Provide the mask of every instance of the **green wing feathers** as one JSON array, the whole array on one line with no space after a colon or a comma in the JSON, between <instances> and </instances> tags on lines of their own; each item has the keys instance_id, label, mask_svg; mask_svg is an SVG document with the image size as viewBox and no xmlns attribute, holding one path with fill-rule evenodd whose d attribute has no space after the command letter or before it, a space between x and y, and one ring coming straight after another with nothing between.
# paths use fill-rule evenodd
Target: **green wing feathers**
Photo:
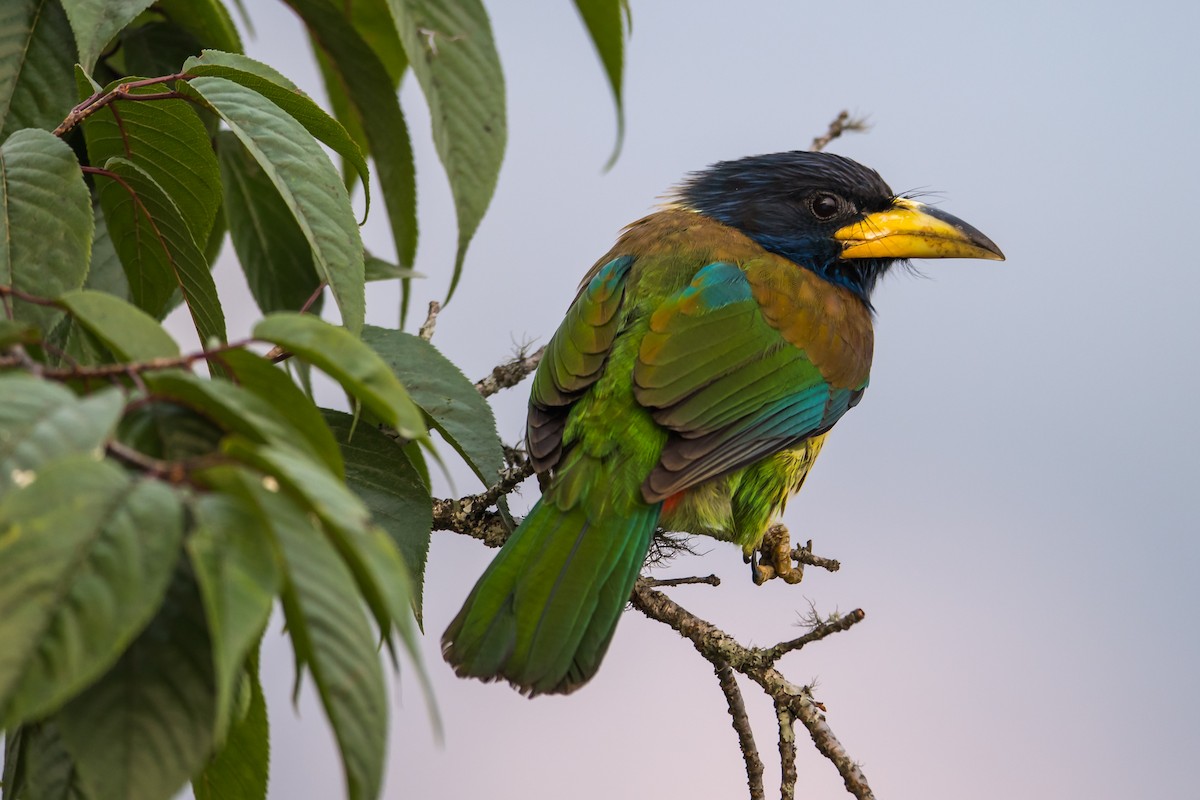
<instances>
[{"instance_id":1,"label":"green wing feathers","mask_svg":"<svg viewBox=\"0 0 1200 800\"><path fill-rule=\"evenodd\" d=\"M625 279L634 261L633 256L622 256L605 264L583 288L547 347L534 379L531 395L527 431L527 448L535 469L543 473L555 465L561 455L562 435L570 405L599 378L621 323L619 311L624 295Z\"/></svg>"},{"instance_id":2,"label":"green wing feathers","mask_svg":"<svg viewBox=\"0 0 1200 800\"><path fill-rule=\"evenodd\" d=\"M653 424L644 410L638 409L629 391L619 399L610 392L588 392L618 360L632 365L632 352L614 357L613 346L623 321L621 311L626 278L635 259L623 255L600 266L582 289L546 350L533 382L527 436L530 456L539 472L553 471L552 483L488 568L443 636L443 653L459 675L491 680L503 678L528 695L571 692L596 672L642 566L659 516L659 504L645 504L637 488L653 457L636 464L644 449L630 441ZM620 384L619 375L608 375L608 382Z\"/></svg>"},{"instance_id":3,"label":"green wing feathers","mask_svg":"<svg viewBox=\"0 0 1200 800\"><path fill-rule=\"evenodd\" d=\"M710 479L724 475L797 444L831 426L847 407L847 390L832 386L806 350L791 342L765 318L746 272L734 264L715 262L697 271L687 288L662 303L650 319L650 329L642 340L633 374L635 396L640 404L652 409L655 422L672 432L660 456L659 462L643 483L643 496L650 502L660 501Z\"/></svg>"}]
</instances>

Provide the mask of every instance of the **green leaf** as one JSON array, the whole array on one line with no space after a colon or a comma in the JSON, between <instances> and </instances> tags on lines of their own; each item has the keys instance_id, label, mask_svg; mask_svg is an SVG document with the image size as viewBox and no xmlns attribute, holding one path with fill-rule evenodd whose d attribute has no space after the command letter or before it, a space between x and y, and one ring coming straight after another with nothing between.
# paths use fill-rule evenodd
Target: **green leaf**
<instances>
[{"instance_id":1,"label":"green leaf","mask_svg":"<svg viewBox=\"0 0 1200 800\"><path fill-rule=\"evenodd\" d=\"M272 476L285 489L319 518L354 576L357 584L373 613L384 640L390 644L393 626L399 631L412 656L418 658L415 637L410 620L411 598L410 582L403 561L391 540L379 529L371 525L370 513L360 499L340 480L310 461L299 457L289 448L256 445L235 437L227 441L223 448L225 454Z\"/></svg>"},{"instance_id":2,"label":"green leaf","mask_svg":"<svg viewBox=\"0 0 1200 800\"><path fill-rule=\"evenodd\" d=\"M365 285L362 243L348 196L335 168L315 141L295 119L257 92L224 78L209 76L178 83L179 91L187 93L212 108L226 123L268 175L294 215L310 244L318 271L329 284L347 328L356 334L361 330L365 313Z\"/></svg>"},{"instance_id":3,"label":"green leaf","mask_svg":"<svg viewBox=\"0 0 1200 800\"><path fill-rule=\"evenodd\" d=\"M350 137L364 154L369 155L369 144L360 122L346 94L346 90L333 64L321 48L316 39L309 34L309 43L321 74L326 97L332 114L342 125ZM358 171L343 157L340 165L343 182L351 196L359 178Z\"/></svg>"},{"instance_id":4,"label":"green leaf","mask_svg":"<svg viewBox=\"0 0 1200 800\"><path fill-rule=\"evenodd\" d=\"M58 707L108 668L155 613L169 581L182 534L182 507L172 491L155 481L135 481L111 463L75 455L46 465L25 488L9 493L0 504L0 639L6 643L0 657L0 719L3 727L42 716Z\"/></svg>"},{"instance_id":5,"label":"green leaf","mask_svg":"<svg viewBox=\"0 0 1200 800\"><path fill-rule=\"evenodd\" d=\"M368 282L398 279L425 278L424 274L412 269L396 265L374 256L367 254L365 258L365 275Z\"/></svg>"},{"instance_id":6,"label":"green leaf","mask_svg":"<svg viewBox=\"0 0 1200 800\"><path fill-rule=\"evenodd\" d=\"M282 586L282 573L273 551L270 536L260 523L256 509L244 499L224 494L207 494L194 503L195 528L186 543L203 599L212 643L216 692L217 713L214 730L218 740L223 739L230 722L233 698L248 655L260 639L269 618L274 598Z\"/></svg>"},{"instance_id":7,"label":"green leaf","mask_svg":"<svg viewBox=\"0 0 1200 800\"><path fill-rule=\"evenodd\" d=\"M346 330L309 315L278 313L268 316L256 325L252 333L255 338L277 344L322 370L339 382L348 393L357 398L386 424L396 429L403 437L411 439L422 438L427 435L421 412L412 401L402 384L379 356Z\"/></svg>"},{"instance_id":8,"label":"green leaf","mask_svg":"<svg viewBox=\"0 0 1200 800\"><path fill-rule=\"evenodd\" d=\"M394 94L408 65L407 57L400 42L385 0L357 0L353 4L343 5L342 13L386 69ZM315 36L310 35L314 51L321 71L329 101L335 117L339 119L364 152L368 152L370 148L360 120L347 95L347 89L333 57L325 51ZM348 187L352 186L354 173L343 163L343 174Z\"/></svg>"},{"instance_id":9,"label":"green leaf","mask_svg":"<svg viewBox=\"0 0 1200 800\"><path fill-rule=\"evenodd\" d=\"M221 0L158 0L157 4L167 18L187 31L204 47L230 52L239 53L244 49L233 20Z\"/></svg>"},{"instance_id":10,"label":"green leaf","mask_svg":"<svg viewBox=\"0 0 1200 800\"><path fill-rule=\"evenodd\" d=\"M266 800L269 772L269 724L266 704L259 677L258 656L255 651L243 674L243 692L249 692L249 702L244 714L232 723L225 743L199 777L195 778L192 784L195 800Z\"/></svg>"},{"instance_id":11,"label":"green leaf","mask_svg":"<svg viewBox=\"0 0 1200 800\"><path fill-rule=\"evenodd\" d=\"M99 291L119 298L126 301L132 301L129 286L122 264L113 244L100 206L95 203L93 210L94 228L95 232L92 247L91 261L83 288Z\"/></svg>"},{"instance_id":12,"label":"green leaf","mask_svg":"<svg viewBox=\"0 0 1200 800\"><path fill-rule=\"evenodd\" d=\"M345 469L338 443L326 425L321 413L311 400L293 381L286 371L266 359L246 350L234 350L223 354L221 358L239 385L271 403L279 415L307 438L313 452L338 477L344 476Z\"/></svg>"},{"instance_id":13,"label":"green leaf","mask_svg":"<svg viewBox=\"0 0 1200 800\"><path fill-rule=\"evenodd\" d=\"M625 128L624 111L622 96L624 41L628 26L629 10L626 0L575 0L575 5L588 31L605 71L615 103L617 116L617 135L614 150L604 169L610 169L615 163L621 151Z\"/></svg>"},{"instance_id":14,"label":"green leaf","mask_svg":"<svg viewBox=\"0 0 1200 800\"><path fill-rule=\"evenodd\" d=\"M112 158L105 165L106 175L98 176L99 196L114 245L121 258L136 304L152 316L162 317L173 292L180 289L201 342L207 344L211 338L221 342L226 341L225 322L213 279L203 255L176 205L152 177L135 164L121 158Z\"/></svg>"},{"instance_id":15,"label":"green leaf","mask_svg":"<svg viewBox=\"0 0 1200 800\"><path fill-rule=\"evenodd\" d=\"M353 416L326 408L323 412L326 421L340 443L346 466L346 484L365 503L373 519L391 538L407 566L414 583L413 592L414 613L419 623L422 617L423 579L431 535L432 511L430 492L400 446L393 440L372 426L355 423Z\"/></svg>"},{"instance_id":16,"label":"green leaf","mask_svg":"<svg viewBox=\"0 0 1200 800\"><path fill-rule=\"evenodd\" d=\"M363 341L381 357L406 387L413 400L426 414L433 426L462 457L486 486L494 485L504 464L503 447L498 435L491 407L454 363L441 354L432 344L416 336L399 331L366 325L363 332Z\"/></svg>"},{"instance_id":17,"label":"green leaf","mask_svg":"<svg viewBox=\"0 0 1200 800\"><path fill-rule=\"evenodd\" d=\"M147 361L152 359L177 357L181 354L178 345L156 320L137 307L117 297L102 292L83 289L67 293L59 297L59 302L66 306L72 315L115 354L126 361Z\"/></svg>"},{"instance_id":18,"label":"green leaf","mask_svg":"<svg viewBox=\"0 0 1200 800\"><path fill-rule=\"evenodd\" d=\"M18 736L19 754L21 775L11 782L6 774L4 797L25 800L84 800L88 798L73 761L63 742L57 727L52 721L20 727Z\"/></svg>"},{"instance_id":19,"label":"green leaf","mask_svg":"<svg viewBox=\"0 0 1200 800\"><path fill-rule=\"evenodd\" d=\"M206 48L198 55L194 55L185 60L180 71L191 78L206 75L215 75L228 78L251 88L266 84L272 84L266 91L276 91L281 89L305 101L312 102L291 79L268 64L249 57L241 53L229 52L218 49Z\"/></svg>"},{"instance_id":20,"label":"green leaf","mask_svg":"<svg viewBox=\"0 0 1200 800\"><path fill-rule=\"evenodd\" d=\"M259 308L265 313L282 310L299 310L321 284L313 260L313 251L304 233L268 175L232 132L222 131L217 136L217 148L232 241L250 289ZM319 311L320 306L314 303L313 312Z\"/></svg>"},{"instance_id":21,"label":"green leaf","mask_svg":"<svg viewBox=\"0 0 1200 800\"><path fill-rule=\"evenodd\" d=\"M90 164L103 167L111 158L122 158L138 166L166 193L180 213L194 241L201 243L208 239L221 199L221 179L209 135L195 108L184 99L167 99L150 101L121 100L111 103L82 122ZM94 92L93 84L83 75L77 73L76 79L80 100L85 99ZM162 93L169 87L154 85L131 90L134 94L151 95ZM103 91L111 91L131 79L123 78L106 85Z\"/></svg>"},{"instance_id":22,"label":"green leaf","mask_svg":"<svg viewBox=\"0 0 1200 800\"><path fill-rule=\"evenodd\" d=\"M76 57L75 45L69 22L58 0L5 0L0 5L0 143L15 131L24 128L53 128L64 119L74 103L71 69Z\"/></svg>"},{"instance_id":23,"label":"green leaf","mask_svg":"<svg viewBox=\"0 0 1200 800\"><path fill-rule=\"evenodd\" d=\"M244 0L233 0L234 5L237 10L242 23L252 38L256 36L255 27L246 7Z\"/></svg>"},{"instance_id":24,"label":"green leaf","mask_svg":"<svg viewBox=\"0 0 1200 800\"><path fill-rule=\"evenodd\" d=\"M212 657L201 598L194 578L182 560L158 613L115 665L97 682L65 706L55 719L80 775L93 797L132 800L161 800L169 797L202 767L212 751L215 698Z\"/></svg>"},{"instance_id":25,"label":"green leaf","mask_svg":"<svg viewBox=\"0 0 1200 800\"><path fill-rule=\"evenodd\" d=\"M61 0L72 27L79 52L79 62L88 73L92 72L97 58L109 42L139 14L152 4L153 0Z\"/></svg>"},{"instance_id":26,"label":"green leaf","mask_svg":"<svg viewBox=\"0 0 1200 800\"><path fill-rule=\"evenodd\" d=\"M225 238L228 231L228 222L224 203L218 207L212 230L204 247L205 260L210 264L216 264L218 258L222 249Z\"/></svg>"},{"instance_id":27,"label":"green leaf","mask_svg":"<svg viewBox=\"0 0 1200 800\"><path fill-rule=\"evenodd\" d=\"M48 132L37 130L19 130L0 146L0 282L34 295L50 298L83 285L90 258L93 224L90 196L75 156L69 146ZM8 317L32 323L44 331L51 331L63 313L60 309L24 302L5 295L4 302Z\"/></svg>"},{"instance_id":28,"label":"green leaf","mask_svg":"<svg viewBox=\"0 0 1200 800\"><path fill-rule=\"evenodd\" d=\"M254 392L225 380L205 380L185 371L163 371L146 374L144 379L155 398L173 401L203 415L228 432L239 434L255 442L280 444L295 448L318 461L322 461L322 453L311 444L312 439L291 425L289 419L281 414L274 402L265 399Z\"/></svg>"},{"instance_id":29,"label":"green leaf","mask_svg":"<svg viewBox=\"0 0 1200 800\"><path fill-rule=\"evenodd\" d=\"M351 113L360 125L377 168L377 176L383 193L398 260L404 267L411 267L414 261L417 241L416 192L414 162L409 134L396 91L399 74L390 70L404 71L393 52L391 70L338 7L327 0L285 0L305 22L334 79L336 85L349 103Z\"/></svg>"},{"instance_id":30,"label":"green leaf","mask_svg":"<svg viewBox=\"0 0 1200 800\"><path fill-rule=\"evenodd\" d=\"M23 741L27 728L17 727L4 731L3 770L0 774L0 786L4 790L2 796L7 799L18 797L23 790Z\"/></svg>"},{"instance_id":31,"label":"green leaf","mask_svg":"<svg viewBox=\"0 0 1200 800\"><path fill-rule=\"evenodd\" d=\"M490 24L481 0L388 0L402 43L429 105L435 146L448 175L457 213L459 232L455 265L447 300L459 282L467 248L494 193L506 141L505 90L499 59L493 41Z\"/></svg>"},{"instance_id":32,"label":"green leaf","mask_svg":"<svg viewBox=\"0 0 1200 800\"><path fill-rule=\"evenodd\" d=\"M364 155L358 145L339 122L330 116L291 81L269 66L242 55L206 49L201 56L189 58L184 64L183 72L195 76L211 75L226 78L254 91L270 100L293 117L314 137L339 154L355 168L363 182L366 195L366 210L370 208L369 173Z\"/></svg>"},{"instance_id":33,"label":"green leaf","mask_svg":"<svg viewBox=\"0 0 1200 800\"><path fill-rule=\"evenodd\" d=\"M152 401L133 406L122 419L117 431L118 441L150 457L170 461L179 461L217 453L224 432L205 417L192 410L170 402Z\"/></svg>"},{"instance_id":34,"label":"green leaf","mask_svg":"<svg viewBox=\"0 0 1200 800\"><path fill-rule=\"evenodd\" d=\"M63 456L95 453L109 438L121 414L125 399L117 389L104 390L81 399L60 385L21 375L0 375L0 496L15 484L27 483L43 465Z\"/></svg>"},{"instance_id":35,"label":"green leaf","mask_svg":"<svg viewBox=\"0 0 1200 800\"><path fill-rule=\"evenodd\" d=\"M199 39L190 31L170 21L148 23L125 29L120 35L120 47L101 62L101 67L109 65L120 74L154 76L176 74L184 61L202 49Z\"/></svg>"},{"instance_id":36,"label":"green leaf","mask_svg":"<svg viewBox=\"0 0 1200 800\"><path fill-rule=\"evenodd\" d=\"M357 0L353 3L342 6L343 16L350 22L357 33L367 44L383 65L393 85L398 87L402 77L408 67L408 60L391 15L387 0Z\"/></svg>"},{"instance_id":37,"label":"green leaf","mask_svg":"<svg viewBox=\"0 0 1200 800\"><path fill-rule=\"evenodd\" d=\"M47 337L47 343L61 352L52 350L45 354L50 358L48 363L58 367L71 366L75 364L89 365L112 364L118 360L100 341L69 316L65 316Z\"/></svg>"},{"instance_id":38,"label":"green leaf","mask_svg":"<svg viewBox=\"0 0 1200 800\"><path fill-rule=\"evenodd\" d=\"M414 597L407 569L395 543L383 530L372 524L368 510L362 502L344 483L305 459L298 458L291 449L256 445L235 438L226 442L224 450L227 454L275 478L280 486L316 515L351 572L359 589L375 616L379 629L395 663L391 632L396 630L416 668L432 713L435 727L440 728L440 722L432 701L432 689L422 663L415 629L410 616L414 610Z\"/></svg>"},{"instance_id":39,"label":"green leaf","mask_svg":"<svg viewBox=\"0 0 1200 800\"><path fill-rule=\"evenodd\" d=\"M271 530L284 561L287 577L283 595L284 612L299 666L309 666L342 755L350 800L378 797L386 748L387 701L383 675L370 627L364 614L352 574L307 511L284 494L266 489L262 482L246 474L224 469L226 483L237 483L244 495L258 506L260 522Z\"/></svg>"}]
</instances>

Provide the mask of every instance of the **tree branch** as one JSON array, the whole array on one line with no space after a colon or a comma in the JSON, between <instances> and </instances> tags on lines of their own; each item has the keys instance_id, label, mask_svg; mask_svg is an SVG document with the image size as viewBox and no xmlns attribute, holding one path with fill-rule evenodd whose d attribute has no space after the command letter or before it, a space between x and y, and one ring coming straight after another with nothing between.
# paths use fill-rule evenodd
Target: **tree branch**
<instances>
[{"instance_id":1,"label":"tree branch","mask_svg":"<svg viewBox=\"0 0 1200 800\"><path fill-rule=\"evenodd\" d=\"M781 800L794 800L795 794L795 787L797 780L795 730L794 726L795 717L785 705L775 702L775 712L779 728L779 750L781 761Z\"/></svg>"},{"instance_id":2,"label":"tree branch","mask_svg":"<svg viewBox=\"0 0 1200 800\"><path fill-rule=\"evenodd\" d=\"M498 512L489 510L502 497L512 492L516 486L533 473L532 463L524 459L502 470L500 480L483 493L458 499L433 499L433 529L457 532L479 539L490 547L499 547L507 540L510 530L503 516Z\"/></svg>"},{"instance_id":3,"label":"tree branch","mask_svg":"<svg viewBox=\"0 0 1200 800\"><path fill-rule=\"evenodd\" d=\"M714 586L720 586L721 582L719 577L714 574L701 577L689 577L665 579L644 578L646 585L656 588L661 587L698 584L704 584Z\"/></svg>"},{"instance_id":4,"label":"tree branch","mask_svg":"<svg viewBox=\"0 0 1200 800\"><path fill-rule=\"evenodd\" d=\"M726 698L733 727L738 737L740 747L745 761L750 800L765 800L765 793L763 783L764 765L758 752L751 728L743 697L731 667L726 663L714 663L714 670L721 688Z\"/></svg>"},{"instance_id":5,"label":"tree branch","mask_svg":"<svg viewBox=\"0 0 1200 800\"><path fill-rule=\"evenodd\" d=\"M515 358L494 368L491 374L477 382L475 386L482 396L487 397L492 395L503 389L513 387L519 383L527 376L535 371L545 351L545 346L530 354L526 354L523 347L518 353Z\"/></svg>"},{"instance_id":6,"label":"tree branch","mask_svg":"<svg viewBox=\"0 0 1200 800\"><path fill-rule=\"evenodd\" d=\"M806 565L813 566L824 569L830 572L837 572L840 568L840 563L837 559L826 558L814 555L812 551L812 541L810 538L803 547L794 548L791 553L791 558L802 565Z\"/></svg>"},{"instance_id":7,"label":"tree branch","mask_svg":"<svg viewBox=\"0 0 1200 800\"><path fill-rule=\"evenodd\" d=\"M632 605L648 617L667 624L691 642L696 650L712 664L726 663L733 669L757 683L768 697L804 724L817 748L838 770L848 791L860 800L873 800L874 796L861 769L848 755L828 724L820 706L812 697L810 687L796 686L777 671L768 657L769 650L745 647L724 631L691 613L662 593L646 585L643 578L634 587Z\"/></svg>"},{"instance_id":8,"label":"tree branch","mask_svg":"<svg viewBox=\"0 0 1200 800\"><path fill-rule=\"evenodd\" d=\"M856 609L845 616L835 615L825 622L816 625L807 633L797 638L776 645L763 651L765 657L772 664L787 653L799 650L809 643L821 640L833 634L845 631L865 618L865 612L861 609Z\"/></svg>"},{"instance_id":9,"label":"tree branch","mask_svg":"<svg viewBox=\"0 0 1200 800\"><path fill-rule=\"evenodd\" d=\"M860 800L874 800L875 796L869 786L860 766L849 756L828 725L825 715L811 703L804 712L795 715L808 731L818 751L834 764L843 779L846 790ZM789 706L790 711L796 712L796 707Z\"/></svg>"}]
</instances>

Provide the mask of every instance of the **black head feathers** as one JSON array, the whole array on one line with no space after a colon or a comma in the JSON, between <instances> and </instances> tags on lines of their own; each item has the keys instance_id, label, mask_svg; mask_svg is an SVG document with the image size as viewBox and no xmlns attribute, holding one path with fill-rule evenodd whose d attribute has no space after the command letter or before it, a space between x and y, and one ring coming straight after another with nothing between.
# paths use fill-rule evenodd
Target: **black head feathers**
<instances>
[{"instance_id":1,"label":"black head feathers","mask_svg":"<svg viewBox=\"0 0 1200 800\"><path fill-rule=\"evenodd\" d=\"M791 151L720 162L689 176L675 192L675 200L682 205L742 231L766 249L783 256L833 282L850 287L866 301L873 286L891 262L872 261L840 262L841 247L832 234L847 224L890 206L896 196L877 172L850 159L825 152Z\"/></svg>"}]
</instances>

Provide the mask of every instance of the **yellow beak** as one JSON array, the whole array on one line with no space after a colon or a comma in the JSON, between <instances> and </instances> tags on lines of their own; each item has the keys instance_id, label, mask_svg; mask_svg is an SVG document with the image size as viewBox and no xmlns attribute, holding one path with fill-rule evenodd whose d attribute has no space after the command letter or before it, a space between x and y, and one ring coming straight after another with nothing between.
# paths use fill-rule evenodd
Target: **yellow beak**
<instances>
[{"instance_id":1,"label":"yellow beak","mask_svg":"<svg viewBox=\"0 0 1200 800\"><path fill-rule=\"evenodd\" d=\"M841 259L870 258L899 259L918 258L974 258L1004 261L1004 255L990 239L969 224L945 212L905 198L897 198L888 209L873 213L836 231L834 237L843 243Z\"/></svg>"}]
</instances>

